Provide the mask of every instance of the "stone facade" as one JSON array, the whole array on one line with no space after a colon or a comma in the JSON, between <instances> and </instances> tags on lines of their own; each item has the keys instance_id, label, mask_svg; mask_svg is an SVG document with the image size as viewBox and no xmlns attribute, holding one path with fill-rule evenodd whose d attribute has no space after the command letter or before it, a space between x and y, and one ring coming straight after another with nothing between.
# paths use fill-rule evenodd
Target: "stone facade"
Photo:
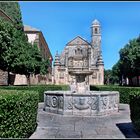
<instances>
[{"instance_id":1,"label":"stone facade","mask_svg":"<svg viewBox=\"0 0 140 140\"><path fill-rule=\"evenodd\" d=\"M83 73L89 71L93 73L89 75L87 75L85 81L86 79L87 84L94 85L103 85L104 83L104 63L102 58L101 43L101 27L99 21L95 19L92 23L91 30L91 43L90 43L84 39L82 37L78 36L66 44L66 45L63 52L59 55L57 51L54 62L53 75L53 83L56 84L71 84L75 82L77 77L71 74L74 72L82 71Z\"/></svg>"}]
</instances>

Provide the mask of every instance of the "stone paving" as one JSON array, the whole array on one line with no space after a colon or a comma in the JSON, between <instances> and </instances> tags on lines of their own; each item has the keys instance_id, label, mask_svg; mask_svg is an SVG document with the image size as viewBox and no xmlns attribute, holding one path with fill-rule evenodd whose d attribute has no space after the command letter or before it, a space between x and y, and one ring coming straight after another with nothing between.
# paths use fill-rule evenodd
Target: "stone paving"
<instances>
[{"instance_id":1,"label":"stone paving","mask_svg":"<svg viewBox=\"0 0 140 140\"><path fill-rule=\"evenodd\" d=\"M91 139L117 139L136 138L140 138L136 132L131 122L130 115L129 105L127 104L120 104L119 107L119 112L112 115L106 116L86 117L78 116L76 117L59 115L50 113L43 111L43 103L39 103L38 114L37 118L38 124L36 131L31 135L29 139L47 139L51 138L53 139L58 138L73 139L75 138L80 139L84 138Z\"/></svg>"}]
</instances>

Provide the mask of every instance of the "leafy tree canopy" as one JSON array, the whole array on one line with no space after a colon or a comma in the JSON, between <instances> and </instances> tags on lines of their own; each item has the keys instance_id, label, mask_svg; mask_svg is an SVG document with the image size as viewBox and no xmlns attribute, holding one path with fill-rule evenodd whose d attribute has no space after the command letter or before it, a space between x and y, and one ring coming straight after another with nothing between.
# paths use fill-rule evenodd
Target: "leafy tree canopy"
<instances>
[{"instance_id":1,"label":"leafy tree canopy","mask_svg":"<svg viewBox=\"0 0 140 140\"><path fill-rule=\"evenodd\" d=\"M4 70L5 71L12 72L18 74L22 74L26 75L27 78L29 78L31 74L45 74L49 71L47 71L49 63L48 64L48 60L44 60L42 57L41 52L40 52L35 44L33 45L25 40L25 36L24 35L21 31L16 29L12 24L7 21L0 20L0 28L2 29L0 32L0 69Z\"/></svg>"},{"instance_id":2,"label":"leafy tree canopy","mask_svg":"<svg viewBox=\"0 0 140 140\"><path fill-rule=\"evenodd\" d=\"M140 74L140 35L138 38L131 40L130 40L128 44L126 44L124 48L120 50L120 57L122 72L124 76L129 77L139 76Z\"/></svg>"},{"instance_id":3,"label":"leafy tree canopy","mask_svg":"<svg viewBox=\"0 0 140 140\"><path fill-rule=\"evenodd\" d=\"M23 30L23 25L21 13L19 3L17 2L0 2L0 9L2 9L12 20L17 24L15 26L18 28L16 29Z\"/></svg>"}]
</instances>

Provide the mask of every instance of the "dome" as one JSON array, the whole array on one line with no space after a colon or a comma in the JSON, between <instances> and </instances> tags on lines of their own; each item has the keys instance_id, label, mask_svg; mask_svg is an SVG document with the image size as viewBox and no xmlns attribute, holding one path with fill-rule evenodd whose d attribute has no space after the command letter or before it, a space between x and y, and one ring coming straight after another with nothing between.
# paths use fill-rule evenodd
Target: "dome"
<instances>
[{"instance_id":1,"label":"dome","mask_svg":"<svg viewBox=\"0 0 140 140\"><path fill-rule=\"evenodd\" d=\"M92 23L92 25L100 25L100 23L96 18Z\"/></svg>"}]
</instances>

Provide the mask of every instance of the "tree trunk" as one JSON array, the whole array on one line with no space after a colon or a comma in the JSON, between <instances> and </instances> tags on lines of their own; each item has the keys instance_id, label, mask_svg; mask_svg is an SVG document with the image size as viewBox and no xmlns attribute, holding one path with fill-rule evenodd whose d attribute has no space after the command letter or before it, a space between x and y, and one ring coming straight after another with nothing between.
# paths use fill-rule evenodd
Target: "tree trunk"
<instances>
[{"instance_id":1,"label":"tree trunk","mask_svg":"<svg viewBox=\"0 0 140 140\"><path fill-rule=\"evenodd\" d=\"M27 81L27 85L30 86L30 74L28 75L26 75Z\"/></svg>"},{"instance_id":2,"label":"tree trunk","mask_svg":"<svg viewBox=\"0 0 140 140\"><path fill-rule=\"evenodd\" d=\"M123 85L122 80L122 74L119 78L119 85L122 86Z\"/></svg>"},{"instance_id":3,"label":"tree trunk","mask_svg":"<svg viewBox=\"0 0 140 140\"><path fill-rule=\"evenodd\" d=\"M9 68L7 72L8 72L8 76L7 83L9 87L10 84L10 75Z\"/></svg>"},{"instance_id":4,"label":"tree trunk","mask_svg":"<svg viewBox=\"0 0 140 140\"><path fill-rule=\"evenodd\" d=\"M139 80L139 76L137 76L137 86L139 86L140 85Z\"/></svg>"},{"instance_id":5,"label":"tree trunk","mask_svg":"<svg viewBox=\"0 0 140 140\"><path fill-rule=\"evenodd\" d=\"M129 86L133 86L133 82L131 77L129 77Z\"/></svg>"},{"instance_id":6,"label":"tree trunk","mask_svg":"<svg viewBox=\"0 0 140 140\"><path fill-rule=\"evenodd\" d=\"M109 77L107 77L107 84L108 86L110 82L109 81Z\"/></svg>"}]
</instances>

